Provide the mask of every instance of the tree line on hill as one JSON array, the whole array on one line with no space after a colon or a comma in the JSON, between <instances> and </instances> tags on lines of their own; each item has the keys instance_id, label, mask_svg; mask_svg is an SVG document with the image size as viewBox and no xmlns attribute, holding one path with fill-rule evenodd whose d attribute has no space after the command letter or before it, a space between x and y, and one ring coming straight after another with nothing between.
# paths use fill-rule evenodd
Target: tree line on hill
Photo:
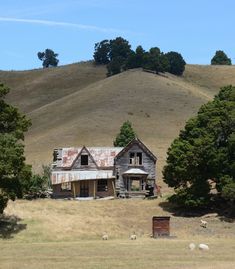
<instances>
[{"instance_id":1,"label":"tree line on hill","mask_svg":"<svg viewBox=\"0 0 235 269\"><path fill-rule=\"evenodd\" d=\"M104 40L100 42L95 44L94 58L95 64L102 64L107 65L107 75L109 76L114 75L126 70L141 67L145 69L151 70L157 73L162 72L169 72L175 75L182 75L185 69L185 65L186 63L180 53L172 51L167 53L163 53L158 47L152 47L149 51L145 51L142 46L138 46L136 50L132 50L130 45L128 41L121 37L116 38L111 40Z\"/></svg>"},{"instance_id":2,"label":"tree line on hill","mask_svg":"<svg viewBox=\"0 0 235 269\"><path fill-rule=\"evenodd\" d=\"M132 50L129 42L121 37L116 38L111 40L104 40L95 44L95 50L93 55L95 63L99 65L102 64L107 65L107 76L114 75L126 70L141 67L145 69L151 70L157 73L162 72L168 72L178 76L182 75L185 69L185 65L186 63L180 53L172 51L167 53L163 53L158 47L152 47L149 51L145 51L141 45L137 46L136 50ZM58 54L51 49L46 49L45 51L36 53L38 57L42 62L42 68L55 67L59 64ZM211 60L211 65L230 65L232 64L231 60L222 50L218 50L215 54Z\"/></svg>"}]
</instances>

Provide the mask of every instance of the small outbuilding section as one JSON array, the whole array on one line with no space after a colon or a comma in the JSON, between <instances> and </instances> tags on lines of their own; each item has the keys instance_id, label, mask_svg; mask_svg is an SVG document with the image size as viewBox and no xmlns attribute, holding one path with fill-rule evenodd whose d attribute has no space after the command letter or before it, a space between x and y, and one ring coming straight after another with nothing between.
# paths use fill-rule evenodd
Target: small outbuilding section
<instances>
[{"instance_id":1,"label":"small outbuilding section","mask_svg":"<svg viewBox=\"0 0 235 269\"><path fill-rule=\"evenodd\" d=\"M152 232L153 238L163 237L167 237L170 236L170 216L153 216L152 221Z\"/></svg>"}]
</instances>

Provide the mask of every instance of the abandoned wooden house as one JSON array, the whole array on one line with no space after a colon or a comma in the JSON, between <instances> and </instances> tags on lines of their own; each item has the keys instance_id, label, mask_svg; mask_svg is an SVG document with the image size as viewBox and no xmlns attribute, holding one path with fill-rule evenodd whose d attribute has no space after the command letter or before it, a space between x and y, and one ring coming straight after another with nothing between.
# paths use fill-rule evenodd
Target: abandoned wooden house
<instances>
[{"instance_id":1,"label":"abandoned wooden house","mask_svg":"<svg viewBox=\"0 0 235 269\"><path fill-rule=\"evenodd\" d=\"M68 148L54 149L54 159L51 179L54 198L77 197L91 197L98 198L110 196L119 197L128 197L149 195L149 191L155 187L156 171L156 162L157 158L137 137L125 147L94 147Z\"/></svg>"}]
</instances>

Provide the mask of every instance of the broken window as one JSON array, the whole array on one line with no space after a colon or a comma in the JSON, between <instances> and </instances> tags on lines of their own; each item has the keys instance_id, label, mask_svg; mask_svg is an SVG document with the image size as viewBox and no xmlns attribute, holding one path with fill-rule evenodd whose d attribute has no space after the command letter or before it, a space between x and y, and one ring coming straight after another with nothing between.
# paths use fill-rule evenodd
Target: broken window
<instances>
[{"instance_id":1,"label":"broken window","mask_svg":"<svg viewBox=\"0 0 235 269\"><path fill-rule=\"evenodd\" d=\"M98 179L97 190L99 192L109 191L108 190L108 183L107 179L100 179L99 181Z\"/></svg>"},{"instance_id":2,"label":"broken window","mask_svg":"<svg viewBox=\"0 0 235 269\"><path fill-rule=\"evenodd\" d=\"M137 152L136 157L136 164L138 165L142 165L142 153L141 152Z\"/></svg>"},{"instance_id":3,"label":"broken window","mask_svg":"<svg viewBox=\"0 0 235 269\"><path fill-rule=\"evenodd\" d=\"M65 182L61 184L61 191L71 191L71 182Z\"/></svg>"},{"instance_id":4,"label":"broken window","mask_svg":"<svg viewBox=\"0 0 235 269\"><path fill-rule=\"evenodd\" d=\"M135 153L131 152L129 155L130 159L129 157L129 163L130 165L134 165L135 163Z\"/></svg>"},{"instance_id":5,"label":"broken window","mask_svg":"<svg viewBox=\"0 0 235 269\"><path fill-rule=\"evenodd\" d=\"M81 165L88 165L88 155L87 154L85 155L81 155Z\"/></svg>"}]
</instances>

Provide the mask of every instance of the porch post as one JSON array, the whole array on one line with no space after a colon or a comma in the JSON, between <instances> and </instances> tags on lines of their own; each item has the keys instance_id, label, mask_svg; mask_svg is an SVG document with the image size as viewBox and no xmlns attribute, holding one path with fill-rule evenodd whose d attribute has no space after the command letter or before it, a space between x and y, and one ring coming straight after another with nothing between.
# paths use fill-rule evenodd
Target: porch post
<instances>
[{"instance_id":1,"label":"porch post","mask_svg":"<svg viewBox=\"0 0 235 269\"><path fill-rule=\"evenodd\" d=\"M94 183L93 186L93 196L95 199L96 195L96 180L94 180L93 183Z\"/></svg>"},{"instance_id":2,"label":"porch post","mask_svg":"<svg viewBox=\"0 0 235 269\"><path fill-rule=\"evenodd\" d=\"M75 186L75 182L73 182L73 190L74 198L76 198L76 191Z\"/></svg>"},{"instance_id":3,"label":"porch post","mask_svg":"<svg viewBox=\"0 0 235 269\"><path fill-rule=\"evenodd\" d=\"M115 180L111 179L113 190L115 199L117 196L116 195L116 191L114 181Z\"/></svg>"}]
</instances>

